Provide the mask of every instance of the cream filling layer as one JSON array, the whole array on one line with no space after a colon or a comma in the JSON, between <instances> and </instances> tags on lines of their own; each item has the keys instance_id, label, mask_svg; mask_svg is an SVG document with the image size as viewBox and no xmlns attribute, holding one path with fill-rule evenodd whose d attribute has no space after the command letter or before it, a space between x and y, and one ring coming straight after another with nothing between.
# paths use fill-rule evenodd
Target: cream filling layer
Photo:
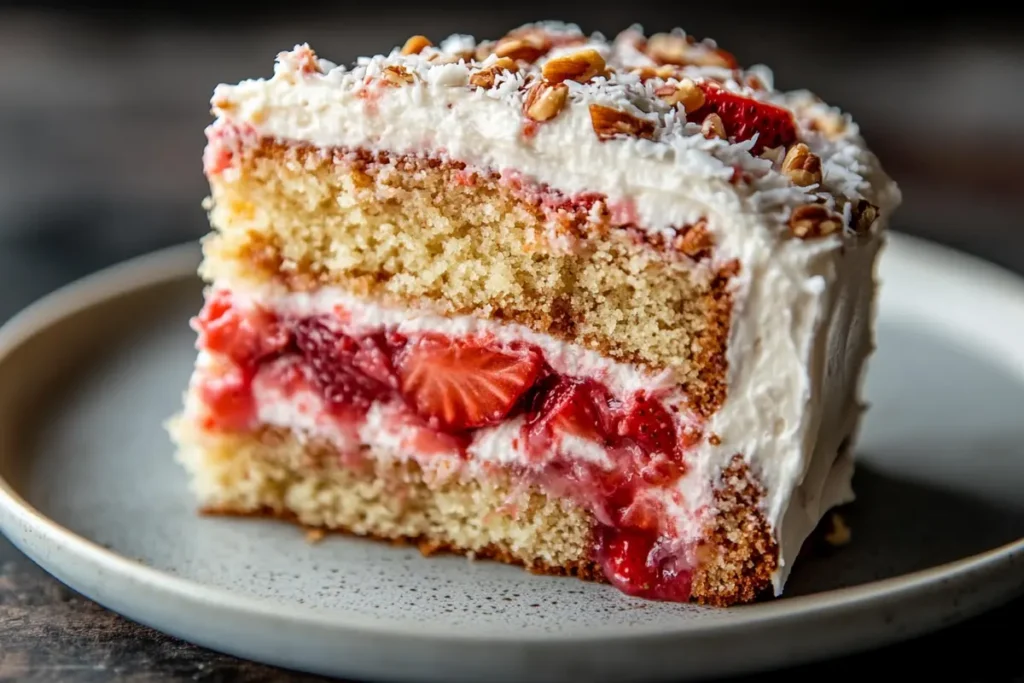
<instances>
[{"instance_id":1,"label":"cream filling layer","mask_svg":"<svg viewBox=\"0 0 1024 683\"><path fill-rule=\"evenodd\" d=\"M323 287L311 292L291 291L279 284L239 283L219 283L229 288L236 305L256 305L283 315L294 317L330 316L338 330L355 337L386 329L407 335L433 333L453 338L485 336L499 343L525 342L540 349L549 365L561 375L592 378L602 383L616 396L623 397L642 389L656 394L667 402L681 403L686 399L678 390L678 382L672 369L651 370L642 366L617 362L591 349L563 341L520 324L494 321L471 315L447 315L424 308L414 309L384 305L351 294L338 287Z\"/></svg>"}]
</instances>

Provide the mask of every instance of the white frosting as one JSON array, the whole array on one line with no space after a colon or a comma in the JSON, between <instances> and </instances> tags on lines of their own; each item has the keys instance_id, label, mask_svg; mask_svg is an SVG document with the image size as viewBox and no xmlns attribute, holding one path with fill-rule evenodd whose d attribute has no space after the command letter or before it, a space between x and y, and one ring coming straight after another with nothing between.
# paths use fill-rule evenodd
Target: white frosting
<instances>
[{"instance_id":1,"label":"white frosting","mask_svg":"<svg viewBox=\"0 0 1024 683\"><path fill-rule=\"evenodd\" d=\"M364 59L351 69L325 63L304 46L280 55L273 78L219 86L212 101L221 126L247 126L260 135L321 145L444 156L486 169L509 170L565 193L596 192L635 211L639 228L666 232L706 217L715 240L714 261L739 260L740 272L732 281L734 308L728 348L728 399L708 425L721 442L701 444L682 487L690 514L708 501L709 485L736 453L743 455L765 489L762 509L780 544L780 565L773 582L780 593L798 549L828 507L850 500L851 459L835 457L841 442L854 432L860 412L859 389L865 362L873 347L874 260L892 212L900 202L899 191L883 171L848 116L845 131L831 137L812 131L811 121L822 116L843 116L808 93L755 92L742 85L751 74L772 88L772 73L763 66L744 71L687 67L691 77L719 76L727 88L789 107L795 112L799 137L822 159L822 187L796 187L779 169L779 162L750 155L751 143L707 139L652 93L664 80L641 82L637 76L621 72L583 84L571 82L568 108L529 135L525 134L523 73L502 76L493 89L469 87L470 73L491 63L444 62L443 57L472 50L476 42L461 35L415 56L385 55ZM529 338L572 374L599 374L619 391L665 381L516 326L386 309L365 303L360 309L338 292L278 299L280 305L318 310L340 301L364 324L395 323L408 329L431 329L453 333L485 330L512 338ZM790 237L785 224L792 209L819 197L850 221L849 201L865 198L879 208L879 219L865 236L843 230L824 239L801 240ZM592 102L625 110L655 123L653 140L625 136L602 142L595 135L587 107ZM553 54L594 46L615 66L645 66L654 63L634 47L635 29L611 43L592 35L587 44L560 48ZM475 444L477 458L505 461L516 456L507 428L481 435ZM413 83L392 87L380 85L383 69L399 65L413 75ZM265 415L293 427L304 424L275 405ZM750 176L749 182L730 183L737 166ZM579 29L563 26L552 28L569 36Z\"/></svg>"},{"instance_id":2,"label":"white frosting","mask_svg":"<svg viewBox=\"0 0 1024 683\"><path fill-rule=\"evenodd\" d=\"M814 199L819 192L827 202L865 198L888 211L896 189L886 182L873 184L866 178L878 170L877 160L865 146L856 125L849 121L843 134L832 140L807 128L812 119L832 110L808 92L756 92L736 82L746 73L706 67L688 67L683 71L694 78L725 77L725 87L795 109L800 138L822 159L823 187L794 185L771 160L750 155L753 140L736 143L703 137L699 125L681 119L678 112L652 93L667 81L656 78L641 82L637 75L619 70L585 84L568 81L569 103L557 117L538 126L534 135L524 133L525 70L501 73L492 89L469 86L470 74L496 61L442 63L442 54L431 47L419 55L401 56L398 52L361 59L355 67L335 66L318 59L306 45L279 55L273 78L217 86L211 102L222 124L245 124L262 135L332 147L379 149L400 153L444 155L485 169L512 170L567 193L596 192L635 208L639 228L660 231L693 223L711 213L711 231L727 239L737 232L745 239L749 228L728 225L735 215L757 215L773 234L784 232L790 209ZM607 105L648 120L656 126L653 140L624 136L601 142L594 132L588 105ZM612 67L636 62L625 40L612 45L596 34L585 44L558 49L538 61L531 73L556 54L594 48L606 55ZM397 87L387 84L382 76L388 67L401 67L414 79ZM750 175L750 183L730 183L737 166ZM748 72L771 82L770 73L763 65ZM462 40L443 44L454 52L466 48Z\"/></svg>"}]
</instances>

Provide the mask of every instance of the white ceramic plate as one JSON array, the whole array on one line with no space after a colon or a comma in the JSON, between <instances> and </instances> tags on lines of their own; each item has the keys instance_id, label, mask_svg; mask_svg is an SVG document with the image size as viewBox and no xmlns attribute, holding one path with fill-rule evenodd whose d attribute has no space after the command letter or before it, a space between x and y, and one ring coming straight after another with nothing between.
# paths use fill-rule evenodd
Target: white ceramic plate
<instances>
[{"instance_id":1,"label":"white ceramic plate","mask_svg":"<svg viewBox=\"0 0 1024 683\"><path fill-rule=\"evenodd\" d=\"M41 301L0 329L0 527L20 549L68 585L130 618L201 645L263 662L338 676L417 680L677 680L793 664L895 641L966 618L1024 590L1024 283L976 260L909 238L895 235L883 258L878 348L867 387L872 407L858 452L862 463L855 483L860 499L847 511L854 542L834 553L798 561L784 599L724 611L634 600L606 586L528 574L516 568L450 557L424 559L415 551L339 536L311 546L295 528L277 522L199 518L160 423L177 408L193 361L193 335L186 322L200 305L201 285L194 274L199 255L194 245L163 251L88 278Z\"/></svg>"}]
</instances>

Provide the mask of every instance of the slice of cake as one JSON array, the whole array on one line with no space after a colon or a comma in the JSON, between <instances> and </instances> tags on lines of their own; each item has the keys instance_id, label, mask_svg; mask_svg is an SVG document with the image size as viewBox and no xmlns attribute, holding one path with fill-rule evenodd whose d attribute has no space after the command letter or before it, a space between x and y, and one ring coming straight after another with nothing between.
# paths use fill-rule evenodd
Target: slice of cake
<instances>
[{"instance_id":1,"label":"slice of cake","mask_svg":"<svg viewBox=\"0 0 1024 683\"><path fill-rule=\"evenodd\" d=\"M638 26L610 41L561 23L522 26L494 42L454 35L436 46L422 36L350 68L333 65L304 45L279 55L273 78L216 88L205 160L213 232L204 242L205 307L196 319L199 356L182 412L170 425L204 512L274 516L316 528L417 543L426 552L444 550L524 565L532 571L607 581L632 596L730 606L780 591L802 544L829 508L851 500L851 446L863 408L858 389L873 344L874 264L899 193L864 143L852 119L806 92L778 92L766 67L741 68L730 53L678 31L645 37Z\"/></svg>"}]
</instances>

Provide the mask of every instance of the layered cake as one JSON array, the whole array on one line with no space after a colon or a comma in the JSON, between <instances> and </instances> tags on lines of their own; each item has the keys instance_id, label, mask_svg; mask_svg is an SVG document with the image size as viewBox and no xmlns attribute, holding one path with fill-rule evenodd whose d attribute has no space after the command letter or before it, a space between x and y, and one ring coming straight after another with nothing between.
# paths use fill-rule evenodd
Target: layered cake
<instances>
[{"instance_id":1,"label":"layered cake","mask_svg":"<svg viewBox=\"0 0 1024 683\"><path fill-rule=\"evenodd\" d=\"M538 22L485 42L458 34L436 44L422 36L348 67L334 65L305 44L278 55L273 77L216 87L205 158L212 232L204 241L205 306L195 319L199 354L182 410L170 427L202 510L210 514L270 515L313 529L332 530L522 565L532 571L602 581L640 598L730 606L781 593L802 543L831 508L851 500L852 446L862 411L860 384L873 344L874 264L899 195L849 116L807 92L779 92L765 66L744 67L711 40L697 41L680 30L647 36L636 26L609 40L565 24Z\"/></svg>"}]
</instances>

